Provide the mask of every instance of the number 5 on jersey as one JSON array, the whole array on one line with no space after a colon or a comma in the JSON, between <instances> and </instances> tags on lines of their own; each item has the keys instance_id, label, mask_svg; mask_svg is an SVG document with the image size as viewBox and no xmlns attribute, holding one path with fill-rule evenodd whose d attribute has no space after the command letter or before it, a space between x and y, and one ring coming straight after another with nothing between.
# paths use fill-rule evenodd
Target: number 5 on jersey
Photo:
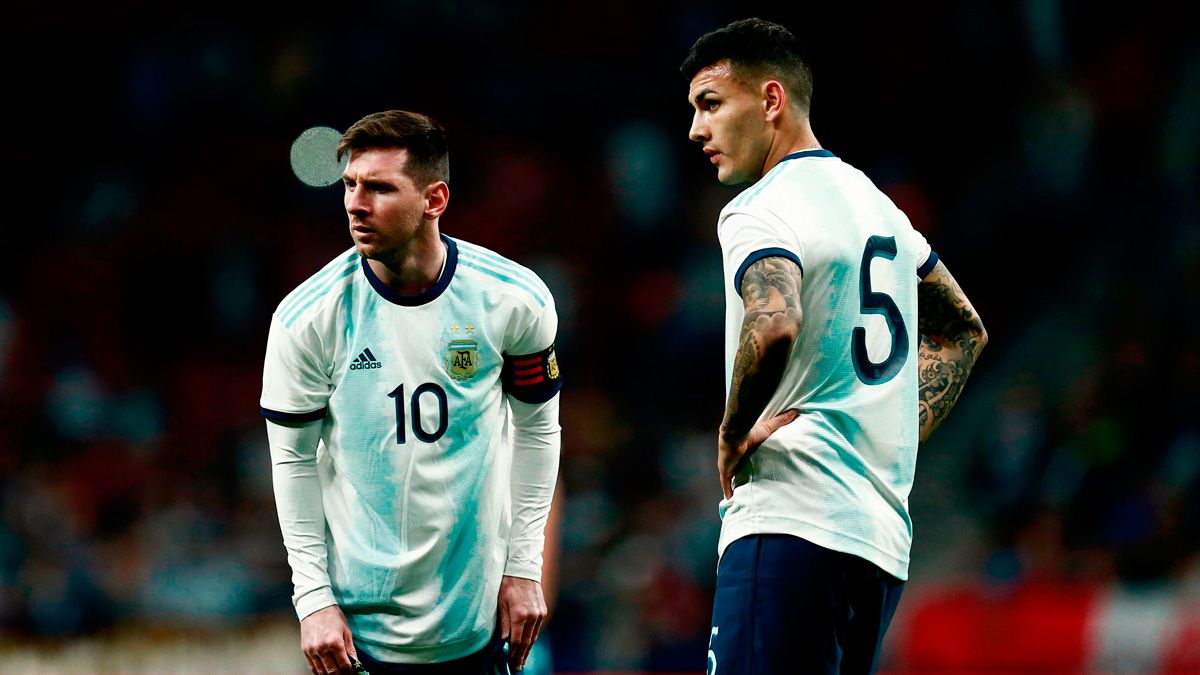
<instances>
[{"instance_id":1,"label":"number 5 on jersey","mask_svg":"<svg viewBox=\"0 0 1200 675\"><path fill-rule=\"evenodd\" d=\"M863 326L854 328L852 334L852 356L855 370L860 381L869 385L882 384L890 380L901 370L908 356L909 337L901 312L891 296L873 290L870 273L872 259L877 256L894 261L897 255L895 237L872 236L867 240L860 267L860 312L864 314L878 314L883 316L887 323L891 338L891 346L889 356L878 364L870 360L866 345L866 330Z\"/></svg>"}]
</instances>

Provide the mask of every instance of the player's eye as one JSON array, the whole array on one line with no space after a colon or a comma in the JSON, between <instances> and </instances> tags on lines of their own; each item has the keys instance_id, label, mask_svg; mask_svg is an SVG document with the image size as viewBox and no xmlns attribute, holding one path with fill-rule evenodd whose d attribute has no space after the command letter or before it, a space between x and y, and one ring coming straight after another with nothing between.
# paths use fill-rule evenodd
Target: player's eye
<instances>
[{"instance_id":1,"label":"player's eye","mask_svg":"<svg viewBox=\"0 0 1200 675\"><path fill-rule=\"evenodd\" d=\"M719 105L718 101L714 99L706 99L703 104L705 110L712 111L716 109Z\"/></svg>"},{"instance_id":2,"label":"player's eye","mask_svg":"<svg viewBox=\"0 0 1200 675\"><path fill-rule=\"evenodd\" d=\"M345 188L349 190L353 190L356 184L353 180L344 179L343 181Z\"/></svg>"}]
</instances>

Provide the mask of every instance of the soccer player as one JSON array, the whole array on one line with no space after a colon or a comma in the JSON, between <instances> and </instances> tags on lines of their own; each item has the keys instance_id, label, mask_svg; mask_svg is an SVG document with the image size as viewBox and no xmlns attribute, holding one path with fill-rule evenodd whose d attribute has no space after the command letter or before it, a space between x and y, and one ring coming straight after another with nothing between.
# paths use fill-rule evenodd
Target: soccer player
<instances>
[{"instance_id":1,"label":"soccer player","mask_svg":"<svg viewBox=\"0 0 1200 675\"><path fill-rule=\"evenodd\" d=\"M797 39L783 26L749 18L705 35L695 43L682 66L694 112L689 137L702 145L722 184L754 183L722 209L718 223L727 291L726 356L727 406L718 436L722 527L708 666L708 673L871 673L877 665L880 645L908 574L911 522L907 507L918 446L949 413L987 336L978 316L946 268L900 210L861 173L821 147L808 124L812 76L797 50Z\"/></svg>"},{"instance_id":2,"label":"soccer player","mask_svg":"<svg viewBox=\"0 0 1200 675\"><path fill-rule=\"evenodd\" d=\"M557 475L560 441L558 394L561 380L554 349L558 321L552 296L535 273L491 251L441 234L438 223L449 202L447 146L443 129L428 116L395 110L365 116L343 135L337 156L350 155L342 178L352 246L285 297L271 319L260 408L267 422L279 519L295 587L293 601L300 621L302 650L313 673L437 673L494 673L522 667L547 612L540 580L544 529Z\"/></svg>"}]
</instances>

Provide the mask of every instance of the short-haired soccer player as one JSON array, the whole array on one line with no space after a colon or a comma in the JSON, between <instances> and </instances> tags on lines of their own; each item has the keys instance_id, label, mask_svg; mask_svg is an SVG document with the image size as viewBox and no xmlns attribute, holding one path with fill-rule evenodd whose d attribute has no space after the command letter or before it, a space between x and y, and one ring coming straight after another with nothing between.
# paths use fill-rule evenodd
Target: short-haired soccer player
<instances>
[{"instance_id":1,"label":"short-haired soccer player","mask_svg":"<svg viewBox=\"0 0 1200 675\"><path fill-rule=\"evenodd\" d=\"M781 25L748 18L703 36L693 46L682 67L694 112L689 137L700 144L723 184L754 183L722 209L718 223L727 290L726 357L728 400L718 437L718 467L723 495L719 561L708 662L709 674L870 673L877 665L880 645L907 578L912 529L907 506L919 445L950 412L987 336L967 297L904 214L864 175L819 145L808 122L813 82L793 34Z\"/></svg>"},{"instance_id":2,"label":"short-haired soccer player","mask_svg":"<svg viewBox=\"0 0 1200 675\"><path fill-rule=\"evenodd\" d=\"M394 110L365 116L342 136L337 155L350 154L343 176L345 206L353 245L283 299L271 319L261 405L267 424L278 513L295 589L293 600L301 625L301 647L313 673L420 673L491 674L521 668L547 614L540 581L544 530L559 463L558 393L561 381L554 349L557 320L552 294L533 272L489 250L441 234L438 221L449 203L447 143L443 129L426 115Z\"/></svg>"}]
</instances>

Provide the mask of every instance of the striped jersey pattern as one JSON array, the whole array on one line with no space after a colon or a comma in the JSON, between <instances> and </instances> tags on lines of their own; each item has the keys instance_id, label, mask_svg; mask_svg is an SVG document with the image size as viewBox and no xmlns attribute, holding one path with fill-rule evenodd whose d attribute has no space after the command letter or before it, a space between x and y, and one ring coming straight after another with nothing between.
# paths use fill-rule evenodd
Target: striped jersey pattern
<instances>
[{"instance_id":1,"label":"striped jersey pattern","mask_svg":"<svg viewBox=\"0 0 1200 675\"><path fill-rule=\"evenodd\" d=\"M728 392L744 317L741 283L748 267L767 256L792 259L802 270L801 301L804 321L779 385L763 417L795 408L799 419L775 432L748 460L736 476L734 497L721 503L722 527L719 551L738 538L752 534L777 533L801 537L826 548L863 557L899 579L907 579L912 532L908 503L917 454L917 271L934 258L929 246L901 211L865 176L825 149L791 154L723 208L718 224L725 274L726 300L726 383Z\"/></svg>"},{"instance_id":2,"label":"striped jersey pattern","mask_svg":"<svg viewBox=\"0 0 1200 675\"><path fill-rule=\"evenodd\" d=\"M272 317L260 404L264 417L283 421L322 420L321 443L314 459L327 526L327 559L296 562L313 566L298 578L293 601L301 617L331 595L346 615L354 640L384 660L419 663L452 660L481 649L492 636L500 579L510 561L509 469L512 461L510 411L501 377L505 359L551 351L558 326L552 295L534 272L485 248L442 235L447 263L437 283L423 294L401 296L383 285L353 248L340 254L284 298ZM302 579L328 580L327 586ZM541 567L526 572L536 579Z\"/></svg>"}]
</instances>

